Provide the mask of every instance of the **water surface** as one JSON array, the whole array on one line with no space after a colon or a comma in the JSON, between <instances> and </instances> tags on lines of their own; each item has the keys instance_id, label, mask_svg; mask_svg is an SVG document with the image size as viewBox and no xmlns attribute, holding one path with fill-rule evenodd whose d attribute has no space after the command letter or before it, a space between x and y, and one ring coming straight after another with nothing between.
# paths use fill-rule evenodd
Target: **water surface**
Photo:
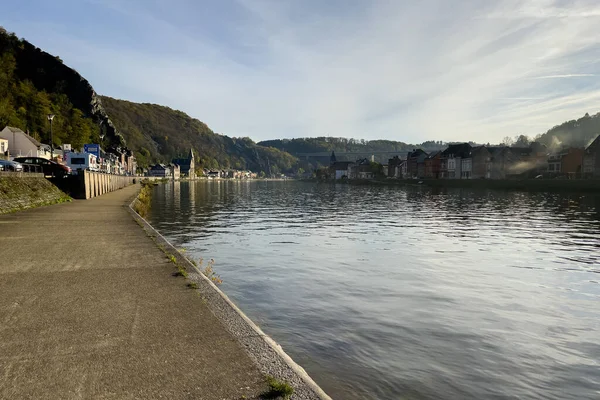
<instances>
[{"instance_id":1,"label":"water surface","mask_svg":"<svg viewBox=\"0 0 600 400\"><path fill-rule=\"evenodd\" d=\"M150 219L152 224L176 246L185 248L193 258L215 259L215 269L224 281L222 289L335 399L600 399L600 198L592 196L486 191L332 185L292 182L267 182L203 181L165 184L155 189Z\"/></svg>"}]
</instances>

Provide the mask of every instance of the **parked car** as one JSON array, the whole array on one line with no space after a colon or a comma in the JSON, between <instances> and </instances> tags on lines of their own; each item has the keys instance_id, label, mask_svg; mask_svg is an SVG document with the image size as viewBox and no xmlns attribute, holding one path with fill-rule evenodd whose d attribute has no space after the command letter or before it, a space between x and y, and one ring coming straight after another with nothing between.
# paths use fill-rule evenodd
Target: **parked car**
<instances>
[{"instance_id":1,"label":"parked car","mask_svg":"<svg viewBox=\"0 0 600 400\"><path fill-rule=\"evenodd\" d=\"M6 171L20 172L23 171L23 166L18 162L0 159L0 166L3 167L3 170Z\"/></svg>"},{"instance_id":2,"label":"parked car","mask_svg":"<svg viewBox=\"0 0 600 400\"><path fill-rule=\"evenodd\" d=\"M39 157L18 157L13 160L23 164L28 164L41 165L44 175L48 176L61 177L65 177L71 173L71 169L67 166L61 164L54 161Z\"/></svg>"}]
</instances>

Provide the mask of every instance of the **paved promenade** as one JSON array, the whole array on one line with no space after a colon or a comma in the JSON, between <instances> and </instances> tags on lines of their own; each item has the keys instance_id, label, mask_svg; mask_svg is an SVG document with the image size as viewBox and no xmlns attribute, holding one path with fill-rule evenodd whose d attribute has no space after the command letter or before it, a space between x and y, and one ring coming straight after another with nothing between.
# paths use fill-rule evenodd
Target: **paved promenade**
<instances>
[{"instance_id":1,"label":"paved promenade","mask_svg":"<svg viewBox=\"0 0 600 400\"><path fill-rule=\"evenodd\" d=\"M263 376L234 338L226 330L197 295L185 285L183 278L172 277L173 266L129 214L126 205L140 187L136 185L90 200L69 203L0 216L0 399L252 399L266 390Z\"/></svg>"}]
</instances>

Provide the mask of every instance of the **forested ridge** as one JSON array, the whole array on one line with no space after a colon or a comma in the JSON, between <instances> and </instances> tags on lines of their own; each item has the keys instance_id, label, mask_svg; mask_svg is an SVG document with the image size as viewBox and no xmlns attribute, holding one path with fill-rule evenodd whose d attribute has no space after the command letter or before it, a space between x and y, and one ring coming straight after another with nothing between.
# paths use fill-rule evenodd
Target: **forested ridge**
<instances>
[{"instance_id":1,"label":"forested ridge","mask_svg":"<svg viewBox=\"0 0 600 400\"><path fill-rule=\"evenodd\" d=\"M180 111L154 104L138 103L106 97L102 97L102 104L127 141L128 147L133 149L138 156L138 162L142 165L157 161L168 162L177 157L186 156L192 148L199 158L201 167L212 169L221 168L231 168L241 170L264 171L272 174L296 171L297 159L288 153L269 147L259 146L249 138L235 138L214 133L206 124Z\"/></svg>"}]
</instances>

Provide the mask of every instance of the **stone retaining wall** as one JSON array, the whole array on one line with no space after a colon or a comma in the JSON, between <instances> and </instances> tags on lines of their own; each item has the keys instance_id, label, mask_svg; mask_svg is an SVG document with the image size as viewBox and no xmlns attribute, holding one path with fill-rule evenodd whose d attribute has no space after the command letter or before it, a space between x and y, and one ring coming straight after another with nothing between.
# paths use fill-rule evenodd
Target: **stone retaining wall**
<instances>
[{"instance_id":1,"label":"stone retaining wall","mask_svg":"<svg viewBox=\"0 0 600 400\"><path fill-rule=\"evenodd\" d=\"M0 175L0 214L23 210L31 208L59 203L72 200L71 198L42 176L40 177L33 174L11 175L3 175Z\"/></svg>"},{"instance_id":2,"label":"stone retaining wall","mask_svg":"<svg viewBox=\"0 0 600 400\"><path fill-rule=\"evenodd\" d=\"M82 186L83 198L88 199L99 196L103 194L117 190L133 184L134 180L139 181L140 178L131 176L125 176L108 174L88 171L84 171L79 176Z\"/></svg>"}]
</instances>

